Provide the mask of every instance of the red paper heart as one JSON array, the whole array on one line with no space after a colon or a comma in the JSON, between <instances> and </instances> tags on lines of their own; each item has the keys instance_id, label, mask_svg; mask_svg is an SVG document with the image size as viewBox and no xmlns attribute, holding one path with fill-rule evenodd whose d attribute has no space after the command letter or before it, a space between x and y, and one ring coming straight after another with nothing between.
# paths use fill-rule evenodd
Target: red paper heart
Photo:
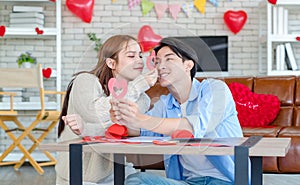
<instances>
[{"instance_id":1,"label":"red paper heart","mask_svg":"<svg viewBox=\"0 0 300 185\"><path fill-rule=\"evenodd\" d=\"M122 99L126 94L128 89L127 85L127 81L125 79L121 79L111 78L108 83L108 86L109 90L113 97L115 97L117 99Z\"/></svg>"},{"instance_id":2,"label":"red paper heart","mask_svg":"<svg viewBox=\"0 0 300 185\"><path fill-rule=\"evenodd\" d=\"M296 37L296 40L299 41L300 41L300 36Z\"/></svg>"},{"instance_id":3,"label":"red paper heart","mask_svg":"<svg viewBox=\"0 0 300 185\"><path fill-rule=\"evenodd\" d=\"M45 78L50 78L52 71L52 69L50 68L45 68L47 69L42 69L42 73Z\"/></svg>"},{"instance_id":4,"label":"red paper heart","mask_svg":"<svg viewBox=\"0 0 300 185\"><path fill-rule=\"evenodd\" d=\"M230 30L235 34L237 34L243 27L246 22L247 18L247 16L246 12L242 11L243 10L238 11L234 11L230 10L226 12L225 13L223 18L225 23Z\"/></svg>"},{"instance_id":5,"label":"red paper heart","mask_svg":"<svg viewBox=\"0 0 300 185\"><path fill-rule=\"evenodd\" d=\"M105 133L105 137L108 138L110 138L119 139L128 135L127 132L127 127L123 125L115 124L114 124L110 126Z\"/></svg>"},{"instance_id":6,"label":"red paper heart","mask_svg":"<svg viewBox=\"0 0 300 185\"><path fill-rule=\"evenodd\" d=\"M280 108L280 102L277 96L264 94L258 94L251 92L249 88L242 84L236 83L232 83L228 85L232 93L236 106L238 114L238 118L242 127L255 127L266 126L272 122L277 116L279 112Z\"/></svg>"},{"instance_id":7,"label":"red paper heart","mask_svg":"<svg viewBox=\"0 0 300 185\"><path fill-rule=\"evenodd\" d=\"M6 31L6 27L4 26L0 26L0 36L3 37L4 37Z\"/></svg>"},{"instance_id":8,"label":"red paper heart","mask_svg":"<svg viewBox=\"0 0 300 185\"><path fill-rule=\"evenodd\" d=\"M194 136L190 131L186 130L177 130L173 132L171 136L171 138L174 138L172 139L177 138L194 138Z\"/></svg>"},{"instance_id":9,"label":"red paper heart","mask_svg":"<svg viewBox=\"0 0 300 185\"><path fill-rule=\"evenodd\" d=\"M91 22L92 18L94 4L94 0L66 0L66 4L69 10L77 16L83 21L89 23Z\"/></svg>"},{"instance_id":10,"label":"red paper heart","mask_svg":"<svg viewBox=\"0 0 300 185\"><path fill-rule=\"evenodd\" d=\"M44 32L44 31L40 29L37 27L36 26L35 30L38 35L45 33Z\"/></svg>"},{"instance_id":11,"label":"red paper heart","mask_svg":"<svg viewBox=\"0 0 300 185\"><path fill-rule=\"evenodd\" d=\"M55 0L51 0L49 1L56 2L56 0Z\"/></svg>"},{"instance_id":12,"label":"red paper heart","mask_svg":"<svg viewBox=\"0 0 300 185\"><path fill-rule=\"evenodd\" d=\"M268 2L274 5L276 5L277 1L278 0L268 0Z\"/></svg>"},{"instance_id":13,"label":"red paper heart","mask_svg":"<svg viewBox=\"0 0 300 185\"><path fill-rule=\"evenodd\" d=\"M149 25L144 25L146 26L141 27L138 33L138 40L141 46L142 52L146 52L152 49L159 44L159 43L162 38L161 36L154 33L152 29Z\"/></svg>"},{"instance_id":14,"label":"red paper heart","mask_svg":"<svg viewBox=\"0 0 300 185\"><path fill-rule=\"evenodd\" d=\"M155 67L155 65L156 55L154 50L152 50L151 55L147 57L146 64L146 65L149 70L153 70Z\"/></svg>"}]
</instances>

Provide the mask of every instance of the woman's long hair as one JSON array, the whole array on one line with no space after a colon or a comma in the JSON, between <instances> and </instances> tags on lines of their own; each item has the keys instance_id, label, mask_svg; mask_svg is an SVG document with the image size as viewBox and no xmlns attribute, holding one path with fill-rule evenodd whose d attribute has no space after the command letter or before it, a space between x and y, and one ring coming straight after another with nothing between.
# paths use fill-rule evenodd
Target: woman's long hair
<instances>
[{"instance_id":1,"label":"woman's long hair","mask_svg":"<svg viewBox=\"0 0 300 185\"><path fill-rule=\"evenodd\" d=\"M65 124L61 117L67 115L69 100L70 93L72 89L74 78L75 80L76 76L82 73L89 73L94 75L97 76L104 92L108 97L110 94L108 87L108 82L113 76L112 70L106 65L106 59L110 58L115 59L117 64L118 62L118 56L120 51L126 47L129 42L129 41L133 40L137 42L137 40L133 37L129 35L118 35L110 37L104 44L103 44L99 50L98 55L98 62L94 69L90 71L82 71L75 74L74 75L67 88L66 94L63 105L61 113L59 118L58 135L59 138L61 134L65 127Z\"/></svg>"}]
</instances>

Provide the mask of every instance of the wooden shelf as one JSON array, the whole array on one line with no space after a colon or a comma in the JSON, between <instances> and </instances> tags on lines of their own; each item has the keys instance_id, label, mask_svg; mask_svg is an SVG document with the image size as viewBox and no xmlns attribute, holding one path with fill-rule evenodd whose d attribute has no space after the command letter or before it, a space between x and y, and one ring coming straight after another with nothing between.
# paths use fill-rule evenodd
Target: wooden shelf
<instances>
[{"instance_id":1,"label":"wooden shelf","mask_svg":"<svg viewBox=\"0 0 300 185\"><path fill-rule=\"evenodd\" d=\"M5 36L0 38L8 38L6 37L12 38L10 37L17 38L14 36L20 36L22 38L26 38L26 36L32 36L28 38L36 37L43 38L41 37L48 36L56 36L58 33L58 29L54 28L39 28L39 29L44 31L44 33L40 35L37 34L35 30L35 28L26 28L10 27L6 27L6 29Z\"/></svg>"}]
</instances>

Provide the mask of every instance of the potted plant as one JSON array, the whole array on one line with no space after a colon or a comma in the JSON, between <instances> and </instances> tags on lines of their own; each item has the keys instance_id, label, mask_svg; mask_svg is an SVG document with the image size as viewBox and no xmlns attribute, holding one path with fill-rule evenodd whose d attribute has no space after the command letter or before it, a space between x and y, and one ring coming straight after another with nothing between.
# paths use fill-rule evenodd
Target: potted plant
<instances>
[{"instance_id":1,"label":"potted plant","mask_svg":"<svg viewBox=\"0 0 300 185\"><path fill-rule=\"evenodd\" d=\"M30 52L27 52L23 53L18 57L17 62L19 67L30 68L31 66L31 64L35 64L37 63L36 58L37 57L33 57Z\"/></svg>"}]
</instances>

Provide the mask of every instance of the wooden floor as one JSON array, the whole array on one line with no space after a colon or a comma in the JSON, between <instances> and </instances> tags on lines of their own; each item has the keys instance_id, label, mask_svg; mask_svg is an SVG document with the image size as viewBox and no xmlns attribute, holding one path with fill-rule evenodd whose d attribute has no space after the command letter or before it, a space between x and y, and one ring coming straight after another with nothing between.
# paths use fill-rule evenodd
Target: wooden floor
<instances>
[{"instance_id":1,"label":"wooden floor","mask_svg":"<svg viewBox=\"0 0 300 185\"><path fill-rule=\"evenodd\" d=\"M43 167L44 171L45 171L44 175L39 175L32 167L27 164L27 165L23 166L18 170L20 171L15 171L12 166L1 166L0 169L0 185L55 185L55 175L56 177L55 171L53 166L49 167ZM264 185L300 185L300 174L290 174L288 175L282 174L276 175L278 174L264 174ZM162 171L155 170L150 172L158 173L164 176L164 172Z\"/></svg>"}]
</instances>

